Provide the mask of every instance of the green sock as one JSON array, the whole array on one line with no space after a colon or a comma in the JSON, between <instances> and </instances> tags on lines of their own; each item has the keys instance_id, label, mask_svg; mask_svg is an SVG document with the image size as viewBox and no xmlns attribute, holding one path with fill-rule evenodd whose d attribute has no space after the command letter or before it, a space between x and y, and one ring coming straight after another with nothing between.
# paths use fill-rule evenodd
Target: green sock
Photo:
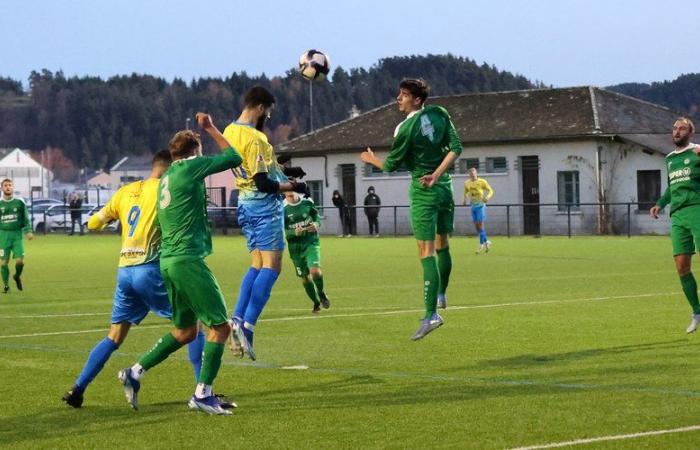
<instances>
[{"instance_id":1,"label":"green sock","mask_svg":"<svg viewBox=\"0 0 700 450\"><path fill-rule=\"evenodd\" d=\"M144 370L148 370L165 360L170 354L178 350L182 346L170 332L161 337L153 347L145 354L141 358L138 362L143 368Z\"/></svg>"},{"instance_id":2,"label":"green sock","mask_svg":"<svg viewBox=\"0 0 700 450\"><path fill-rule=\"evenodd\" d=\"M9 283L9 273L10 273L8 265L2 265L0 270L2 277L3 282L6 287Z\"/></svg>"},{"instance_id":3,"label":"green sock","mask_svg":"<svg viewBox=\"0 0 700 450\"><path fill-rule=\"evenodd\" d=\"M24 267L24 263L17 263L15 266L15 273L16 277L20 277L23 271Z\"/></svg>"},{"instance_id":4,"label":"green sock","mask_svg":"<svg viewBox=\"0 0 700 450\"><path fill-rule=\"evenodd\" d=\"M700 301L698 295L698 289L697 284L692 272L690 272L680 277L680 279L683 291L693 311L693 314L700 314Z\"/></svg>"},{"instance_id":5,"label":"green sock","mask_svg":"<svg viewBox=\"0 0 700 450\"><path fill-rule=\"evenodd\" d=\"M198 381L198 383L202 383L206 385L212 385L214 380L216 377L220 367L224 350L224 344L207 341L204 346L202 354L202 364Z\"/></svg>"},{"instance_id":6,"label":"green sock","mask_svg":"<svg viewBox=\"0 0 700 450\"><path fill-rule=\"evenodd\" d=\"M435 256L423 258L422 257L421 262L423 270L424 290L424 301L426 312L424 319L428 319L436 312L437 300L437 294L440 284L440 275L438 269L437 261Z\"/></svg>"},{"instance_id":7,"label":"green sock","mask_svg":"<svg viewBox=\"0 0 700 450\"><path fill-rule=\"evenodd\" d=\"M304 280L303 285L306 292L308 296L315 305L319 304L319 299L316 290L316 288L313 282L306 280Z\"/></svg>"},{"instance_id":8,"label":"green sock","mask_svg":"<svg viewBox=\"0 0 700 450\"><path fill-rule=\"evenodd\" d=\"M324 285L323 276L319 274L316 278L312 276L313 285L314 284L319 295L324 293Z\"/></svg>"},{"instance_id":9,"label":"green sock","mask_svg":"<svg viewBox=\"0 0 700 450\"><path fill-rule=\"evenodd\" d=\"M437 261L440 277L440 287L438 291L439 294L445 294L448 286L449 280L450 275L452 267L452 261L448 246L442 249L438 249L436 252L437 256Z\"/></svg>"}]
</instances>

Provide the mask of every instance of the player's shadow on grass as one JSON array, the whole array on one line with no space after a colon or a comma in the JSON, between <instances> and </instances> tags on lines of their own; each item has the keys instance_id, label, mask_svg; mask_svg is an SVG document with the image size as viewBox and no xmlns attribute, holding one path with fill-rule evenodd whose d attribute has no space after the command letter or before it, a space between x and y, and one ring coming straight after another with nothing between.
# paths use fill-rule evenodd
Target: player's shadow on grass
<instances>
[{"instance_id":1,"label":"player's shadow on grass","mask_svg":"<svg viewBox=\"0 0 700 450\"><path fill-rule=\"evenodd\" d=\"M120 408L96 406L86 406L77 411L62 404L55 407L26 415L6 416L0 422L0 441L1 445L19 444L31 448L34 441L39 445L45 445L46 439L51 439L75 437L75 441L82 442L77 446L85 447L100 448L103 437L112 433L126 432L126 430L141 430L146 434L148 429L156 425L166 423L172 420L173 406L150 408L148 415L133 411L126 405Z\"/></svg>"},{"instance_id":2,"label":"player's shadow on grass","mask_svg":"<svg viewBox=\"0 0 700 450\"><path fill-rule=\"evenodd\" d=\"M677 340L663 341L650 343L636 344L603 348L599 348L567 352L536 355L537 354L527 354L506 358L485 360L480 363L480 365L503 367L527 367L548 365L553 363L578 361L582 359L613 355L622 355L630 353L676 348L688 347L690 343L687 339L675 339ZM693 346L693 352L697 351Z\"/></svg>"}]
</instances>

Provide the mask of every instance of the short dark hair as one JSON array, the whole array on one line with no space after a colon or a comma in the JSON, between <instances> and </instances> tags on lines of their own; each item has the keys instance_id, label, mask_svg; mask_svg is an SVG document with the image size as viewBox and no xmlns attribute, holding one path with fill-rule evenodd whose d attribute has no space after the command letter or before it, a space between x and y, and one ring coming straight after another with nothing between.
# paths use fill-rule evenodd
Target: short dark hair
<instances>
[{"instance_id":1,"label":"short dark hair","mask_svg":"<svg viewBox=\"0 0 700 450\"><path fill-rule=\"evenodd\" d=\"M275 99L271 92L265 88L261 86L256 86L248 90L244 98L244 106L247 108L253 108L262 105L266 108L270 107L275 103Z\"/></svg>"},{"instance_id":2,"label":"short dark hair","mask_svg":"<svg viewBox=\"0 0 700 450\"><path fill-rule=\"evenodd\" d=\"M9 178L7 178L3 179L0 183L0 186L4 185L4 183L8 182L13 184L13 180Z\"/></svg>"},{"instance_id":3,"label":"short dark hair","mask_svg":"<svg viewBox=\"0 0 700 450\"><path fill-rule=\"evenodd\" d=\"M195 151L201 144L201 140L199 134L191 130L183 130L176 133L170 141L168 147L172 160L188 157L193 155Z\"/></svg>"},{"instance_id":4,"label":"short dark hair","mask_svg":"<svg viewBox=\"0 0 700 450\"><path fill-rule=\"evenodd\" d=\"M162 149L155 154L152 159L152 167L158 166L162 166L166 168L169 167L172 162L172 157L168 149Z\"/></svg>"},{"instance_id":5,"label":"short dark hair","mask_svg":"<svg viewBox=\"0 0 700 450\"><path fill-rule=\"evenodd\" d=\"M408 90L413 97L421 99L421 103L424 103L428 97L430 93L430 88L425 80L421 78L415 79L409 78L405 78L399 83L399 88Z\"/></svg>"}]
</instances>

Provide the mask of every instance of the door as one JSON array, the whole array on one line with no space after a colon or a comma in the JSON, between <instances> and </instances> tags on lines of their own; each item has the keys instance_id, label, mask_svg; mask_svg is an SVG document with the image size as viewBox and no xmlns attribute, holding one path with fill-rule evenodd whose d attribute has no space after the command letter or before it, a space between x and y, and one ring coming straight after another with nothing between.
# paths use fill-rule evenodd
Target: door
<instances>
[{"instance_id":1,"label":"door","mask_svg":"<svg viewBox=\"0 0 700 450\"><path fill-rule=\"evenodd\" d=\"M356 206L356 183L355 179L356 173L356 168L355 164L341 164L340 166L341 184L342 190L341 194L347 206L350 207ZM352 234L356 234L356 208L349 208L350 218L350 229Z\"/></svg>"},{"instance_id":2,"label":"door","mask_svg":"<svg viewBox=\"0 0 700 450\"><path fill-rule=\"evenodd\" d=\"M520 164L522 176L522 191L523 195L522 202L526 204L537 204L535 205L528 205L523 207L523 214L524 234L529 235L540 235L540 209L539 204L540 200L539 193L539 163L538 156L523 156L520 160Z\"/></svg>"}]
</instances>

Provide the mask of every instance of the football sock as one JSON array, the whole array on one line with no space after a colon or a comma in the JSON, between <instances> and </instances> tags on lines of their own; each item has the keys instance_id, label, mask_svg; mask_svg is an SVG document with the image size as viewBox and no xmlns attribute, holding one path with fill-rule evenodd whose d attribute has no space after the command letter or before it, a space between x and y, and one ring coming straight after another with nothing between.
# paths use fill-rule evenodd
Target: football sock
<instances>
[{"instance_id":1,"label":"football sock","mask_svg":"<svg viewBox=\"0 0 700 450\"><path fill-rule=\"evenodd\" d=\"M437 262L439 271L440 281L440 286L438 292L440 294L445 294L448 286L449 280L450 275L452 267L452 262L449 246L442 249L438 249L436 252L437 256Z\"/></svg>"},{"instance_id":2,"label":"football sock","mask_svg":"<svg viewBox=\"0 0 700 450\"><path fill-rule=\"evenodd\" d=\"M195 394L197 398L201 399L212 396L213 394L213 390L211 385L207 385L203 383L198 383L196 387Z\"/></svg>"},{"instance_id":3,"label":"football sock","mask_svg":"<svg viewBox=\"0 0 700 450\"><path fill-rule=\"evenodd\" d=\"M109 338L106 337L95 345L89 354L84 367L77 379L74 385L80 390L81 394L99 373L112 354L119 346Z\"/></svg>"},{"instance_id":4,"label":"football sock","mask_svg":"<svg viewBox=\"0 0 700 450\"><path fill-rule=\"evenodd\" d=\"M250 301L243 317L244 321L249 324L255 325L262 311L270 296L272 288L279 275L277 272L269 268L262 268L254 282L252 292L250 297Z\"/></svg>"},{"instance_id":5,"label":"football sock","mask_svg":"<svg viewBox=\"0 0 700 450\"><path fill-rule=\"evenodd\" d=\"M198 380L198 384L211 385L216 377L220 367L224 349L224 344L207 341L204 345L202 356L202 368Z\"/></svg>"},{"instance_id":6,"label":"football sock","mask_svg":"<svg viewBox=\"0 0 700 450\"><path fill-rule=\"evenodd\" d=\"M692 272L688 272L688 273L680 277L680 279L683 291L693 311L693 314L700 314L700 301L698 295L697 285L696 281Z\"/></svg>"},{"instance_id":7,"label":"football sock","mask_svg":"<svg viewBox=\"0 0 700 450\"><path fill-rule=\"evenodd\" d=\"M8 265L2 265L1 267L0 265L0 270L2 277L3 282L6 287L9 283L9 269Z\"/></svg>"},{"instance_id":8,"label":"football sock","mask_svg":"<svg viewBox=\"0 0 700 450\"><path fill-rule=\"evenodd\" d=\"M193 367L195 377L195 381L197 381L201 370L202 362L202 354L205 343L205 337L203 331L200 330L194 340L188 344L188 356L191 363Z\"/></svg>"},{"instance_id":9,"label":"football sock","mask_svg":"<svg viewBox=\"0 0 700 450\"><path fill-rule=\"evenodd\" d=\"M243 278L239 292L238 298L234 312L233 317L237 317L242 319L249 304L251 297L251 292L255 281L260 271L260 270L253 267L250 267L248 271Z\"/></svg>"},{"instance_id":10,"label":"football sock","mask_svg":"<svg viewBox=\"0 0 700 450\"><path fill-rule=\"evenodd\" d=\"M426 311L424 319L428 319L436 312L437 300L437 294L440 284L440 277L437 263L435 255L430 257L422 258L421 262L423 270L424 290L424 302Z\"/></svg>"},{"instance_id":11,"label":"football sock","mask_svg":"<svg viewBox=\"0 0 700 450\"><path fill-rule=\"evenodd\" d=\"M20 277L23 271L24 267L24 263L17 263L15 266L15 275L16 277Z\"/></svg>"},{"instance_id":12,"label":"football sock","mask_svg":"<svg viewBox=\"0 0 700 450\"><path fill-rule=\"evenodd\" d=\"M320 303L319 300L315 285L314 283L308 280L304 280L303 285L307 295L315 305Z\"/></svg>"},{"instance_id":13,"label":"football sock","mask_svg":"<svg viewBox=\"0 0 700 450\"><path fill-rule=\"evenodd\" d=\"M323 275L319 275L316 277L312 276L312 280L314 284L316 287L316 289L319 294L320 295L324 293L324 286Z\"/></svg>"},{"instance_id":14,"label":"football sock","mask_svg":"<svg viewBox=\"0 0 700 450\"><path fill-rule=\"evenodd\" d=\"M485 228L482 228L481 233L483 241L483 243L486 243L488 239L487 234Z\"/></svg>"},{"instance_id":15,"label":"football sock","mask_svg":"<svg viewBox=\"0 0 700 450\"><path fill-rule=\"evenodd\" d=\"M168 332L160 338L152 348L145 354L141 358L138 362L140 364L144 371L148 370L163 361L172 353L176 351L184 345L178 342L172 334Z\"/></svg>"}]
</instances>

